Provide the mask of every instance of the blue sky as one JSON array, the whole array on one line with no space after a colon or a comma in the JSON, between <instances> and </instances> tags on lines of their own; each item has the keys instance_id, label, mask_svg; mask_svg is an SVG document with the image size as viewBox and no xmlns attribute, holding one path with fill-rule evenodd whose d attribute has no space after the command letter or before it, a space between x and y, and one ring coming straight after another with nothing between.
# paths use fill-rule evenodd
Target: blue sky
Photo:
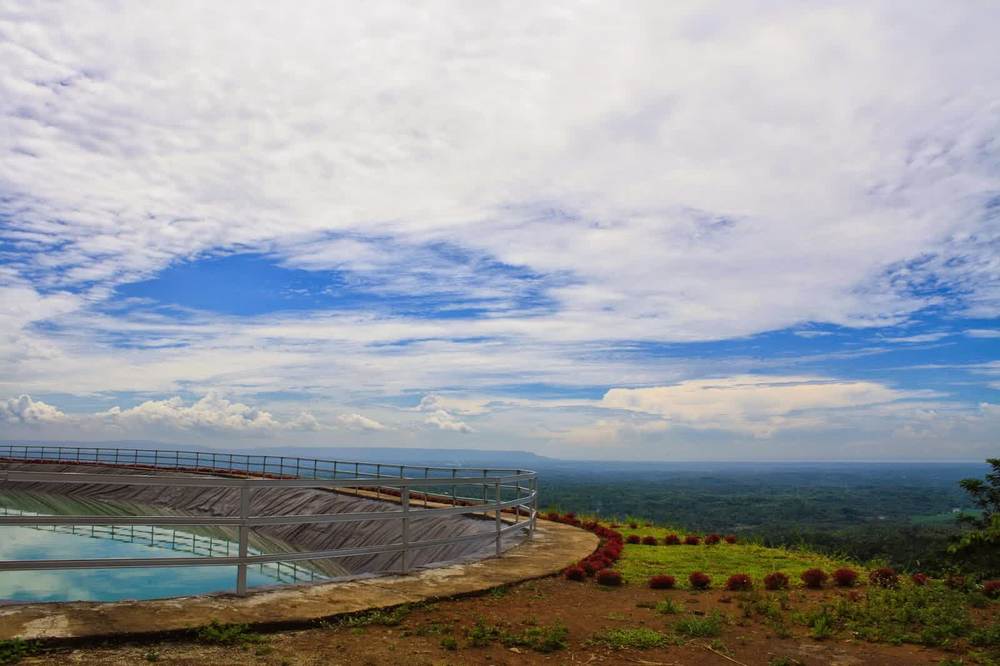
<instances>
[{"instance_id":1,"label":"blue sky","mask_svg":"<svg viewBox=\"0 0 1000 666\"><path fill-rule=\"evenodd\" d=\"M283 13L270 4L130 6L112 15L92 5L15 6L0 23L0 402L0 436L10 439L139 439L252 447L279 444L518 448L563 457L625 459L979 459L995 453L1000 421L1000 77L994 42L1000 11L968 5L857 3L827 7L778 2L756 7L709 2L687 7L658 3L481 7L365 7L322 3Z\"/></svg>"}]
</instances>

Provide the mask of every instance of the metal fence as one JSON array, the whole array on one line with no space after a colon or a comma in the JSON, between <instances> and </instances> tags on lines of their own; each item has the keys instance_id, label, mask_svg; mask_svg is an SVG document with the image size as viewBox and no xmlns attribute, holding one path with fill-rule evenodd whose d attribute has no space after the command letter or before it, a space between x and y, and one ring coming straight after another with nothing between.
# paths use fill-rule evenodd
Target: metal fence
<instances>
[{"instance_id":1,"label":"metal fence","mask_svg":"<svg viewBox=\"0 0 1000 666\"><path fill-rule=\"evenodd\" d=\"M0 571L116 568L120 567L233 566L237 568L236 594L247 594L246 567L262 564L347 557L380 553L400 553L400 572L410 572L413 550L475 540L494 540L496 557L503 555L505 537L520 532L531 538L537 520L538 476L531 470L419 466L211 452L27 445L1 445L0 450L0 484L37 483L234 488L240 493L239 516L90 515L28 516L0 515L0 525L116 525L237 527L239 536L237 555L148 558L118 558L0 561ZM270 525L354 523L387 520L401 522L399 542L360 547L306 552L250 553L249 532L256 527ZM253 515L250 502L255 491L269 488L319 488L396 502L399 509L331 514ZM425 540L413 539L413 522L448 514L477 516L492 521L495 529L483 533ZM30 471L11 468L12 463L65 463L78 467L80 471ZM86 472L87 466L120 467L127 473ZM170 475L157 475L156 470L170 470Z\"/></svg>"}]
</instances>

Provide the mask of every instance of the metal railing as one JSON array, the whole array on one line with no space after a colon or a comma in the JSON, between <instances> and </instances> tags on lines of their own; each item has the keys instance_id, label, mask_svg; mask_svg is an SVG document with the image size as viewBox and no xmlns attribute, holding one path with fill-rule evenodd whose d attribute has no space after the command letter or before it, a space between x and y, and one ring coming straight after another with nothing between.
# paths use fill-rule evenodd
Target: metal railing
<instances>
[{"instance_id":1,"label":"metal railing","mask_svg":"<svg viewBox=\"0 0 1000 666\"><path fill-rule=\"evenodd\" d=\"M325 559L400 552L400 572L412 571L412 552L419 549L487 539L495 541L495 556L502 556L505 537L522 531L530 539L537 521L537 474L529 470L420 466L212 452L27 445L1 445L0 450L0 483L45 483L236 489L240 495L238 516L126 515L0 516L0 525L117 525L237 527L239 536L237 556L69 559L0 561L0 571L218 565L237 567L236 594L245 595L247 567L267 563ZM250 529L267 525L339 524L389 520L400 522L400 541L377 545L305 552L251 553L249 547ZM320 488L398 503L399 509L329 514L255 515L251 510L251 499L257 490L277 488ZM494 530L443 538L415 540L412 534L413 522L442 515L475 515L494 522ZM62 463L81 467L81 472L11 470L11 464ZM129 474L84 471L88 465L155 473ZM157 470L170 470L170 475L156 475Z\"/></svg>"}]
</instances>

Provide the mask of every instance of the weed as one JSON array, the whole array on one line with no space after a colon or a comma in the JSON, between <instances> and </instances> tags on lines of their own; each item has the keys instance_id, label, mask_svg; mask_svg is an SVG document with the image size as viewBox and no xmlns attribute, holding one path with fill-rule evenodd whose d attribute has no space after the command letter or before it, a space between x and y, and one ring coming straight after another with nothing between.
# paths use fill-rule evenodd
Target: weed
<instances>
[{"instance_id":1,"label":"weed","mask_svg":"<svg viewBox=\"0 0 1000 666\"><path fill-rule=\"evenodd\" d=\"M659 613L664 614L676 614L680 612L680 608L672 599L664 599L655 605L654 609Z\"/></svg>"},{"instance_id":2,"label":"weed","mask_svg":"<svg viewBox=\"0 0 1000 666\"><path fill-rule=\"evenodd\" d=\"M250 631L246 624L223 624L213 618L210 623L199 628L195 632L195 637L198 642L211 644L228 645L237 645L258 644L264 642L264 636Z\"/></svg>"},{"instance_id":3,"label":"weed","mask_svg":"<svg viewBox=\"0 0 1000 666\"><path fill-rule=\"evenodd\" d=\"M989 627L985 627L972 631L969 636L969 643L974 646L981 647L1000 647L1000 623L995 623Z\"/></svg>"},{"instance_id":4,"label":"weed","mask_svg":"<svg viewBox=\"0 0 1000 666\"><path fill-rule=\"evenodd\" d=\"M488 594L490 598L497 599L504 598L508 594L509 588L505 586L501 586L491 589Z\"/></svg>"},{"instance_id":5,"label":"weed","mask_svg":"<svg viewBox=\"0 0 1000 666\"><path fill-rule=\"evenodd\" d=\"M405 604L389 609L375 609L358 614L348 616L344 618L339 622L340 626L350 627L355 628L373 625L388 626L397 626L410 614L410 608L408 605Z\"/></svg>"},{"instance_id":6,"label":"weed","mask_svg":"<svg viewBox=\"0 0 1000 666\"><path fill-rule=\"evenodd\" d=\"M487 625L483 619L479 617L473 627L467 631L467 639L472 647L485 647L497 641L507 647L527 647L536 651L546 653L564 649L567 645L568 629L563 625L543 626L532 626L518 633L509 630L506 626L498 624Z\"/></svg>"},{"instance_id":7,"label":"weed","mask_svg":"<svg viewBox=\"0 0 1000 666\"><path fill-rule=\"evenodd\" d=\"M450 651L454 651L458 649L458 641L454 637L450 636L445 636L440 641L440 646L444 649Z\"/></svg>"},{"instance_id":8,"label":"weed","mask_svg":"<svg viewBox=\"0 0 1000 666\"><path fill-rule=\"evenodd\" d=\"M147 662L158 662L160 659L160 653L155 650L150 650L143 656Z\"/></svg>"},{"instance_id":9,"label":"weed","mask_svg":"<svg viewBox=\"0 0 1000 666\"><path fill-rule=\"evenodd\" d=\"M18 662L23 658L32 654L35 650L34 645L21 639L14 638L0 640L0 665L14 664Z\"/></svg>"},{"instance_id":10,"label":"weed","mask_svg":"<svg viewBox=\"0 0 1000 666\"><path fill-rule=\"evenodd\" d=\"M690 638L703 637L715 637L721 634L722 628L726 621L725 617L718 611L713 611L707 615L699 617L694 615L683 618L674 625L674 630L679 634Z\"/></svg>"},{"instance_id":11,"label":"weed","mask_svg":"<svg viewBox=\"0 0 1000 666\"><path fill-rule=\"evenodd\" d=\"M638 627L636 628L617 628L609 629L594 635L589 642L593 644L604 645L613 649L633 649L642 650L665 646L671 642L669 637L665 634L648 628Z\"/></svg>"}]
</instances>

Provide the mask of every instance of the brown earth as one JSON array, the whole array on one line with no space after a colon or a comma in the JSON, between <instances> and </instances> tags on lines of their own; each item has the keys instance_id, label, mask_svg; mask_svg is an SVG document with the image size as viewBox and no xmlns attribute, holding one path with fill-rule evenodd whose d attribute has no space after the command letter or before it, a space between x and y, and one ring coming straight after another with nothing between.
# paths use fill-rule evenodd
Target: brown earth
<instances>
[{"instance_id":1,"label":"brown earth","mask_svg":"<svg viewBox=\"0 0 1000 666\"><path fill-rule=\"evenodd\" d=\"M657 591L635 586L603 588L591 583L573 583L556 577L522 583L473 597L441 601L416 607L395 626L371 624L364 626L329 625L265 635L262 642L241 646L213 646L192 639L64 649L27 658L23 663L122 664L150 663L181 664L353 665L540 664L750 665L786 664L855 666L935 664L958 654L919 646L877 644L840 637L820 641L809 637L806 630L788 619L791 636L782 639L760 619L745 619L731 593L720 592ZM719 638L693 639L682 645L646 650L613 650L588 643L593 634L611 628L645 627L670 633L670 627L681 615L662 615L645 606L667 598L696 615L719 609L731 619ZM569 647L546 655L524 647L509 649L497 643L487 647L469 647L465 634L478 618L507 625L514 632L531 626L561 624L567 626ZM800 590L789 593L790 613L830 598L838 592ZM457 638L458 648L450 651L441 646L443 637ZM996 608L985 611L995 617Z\"/></svg>"}]
</instances>

